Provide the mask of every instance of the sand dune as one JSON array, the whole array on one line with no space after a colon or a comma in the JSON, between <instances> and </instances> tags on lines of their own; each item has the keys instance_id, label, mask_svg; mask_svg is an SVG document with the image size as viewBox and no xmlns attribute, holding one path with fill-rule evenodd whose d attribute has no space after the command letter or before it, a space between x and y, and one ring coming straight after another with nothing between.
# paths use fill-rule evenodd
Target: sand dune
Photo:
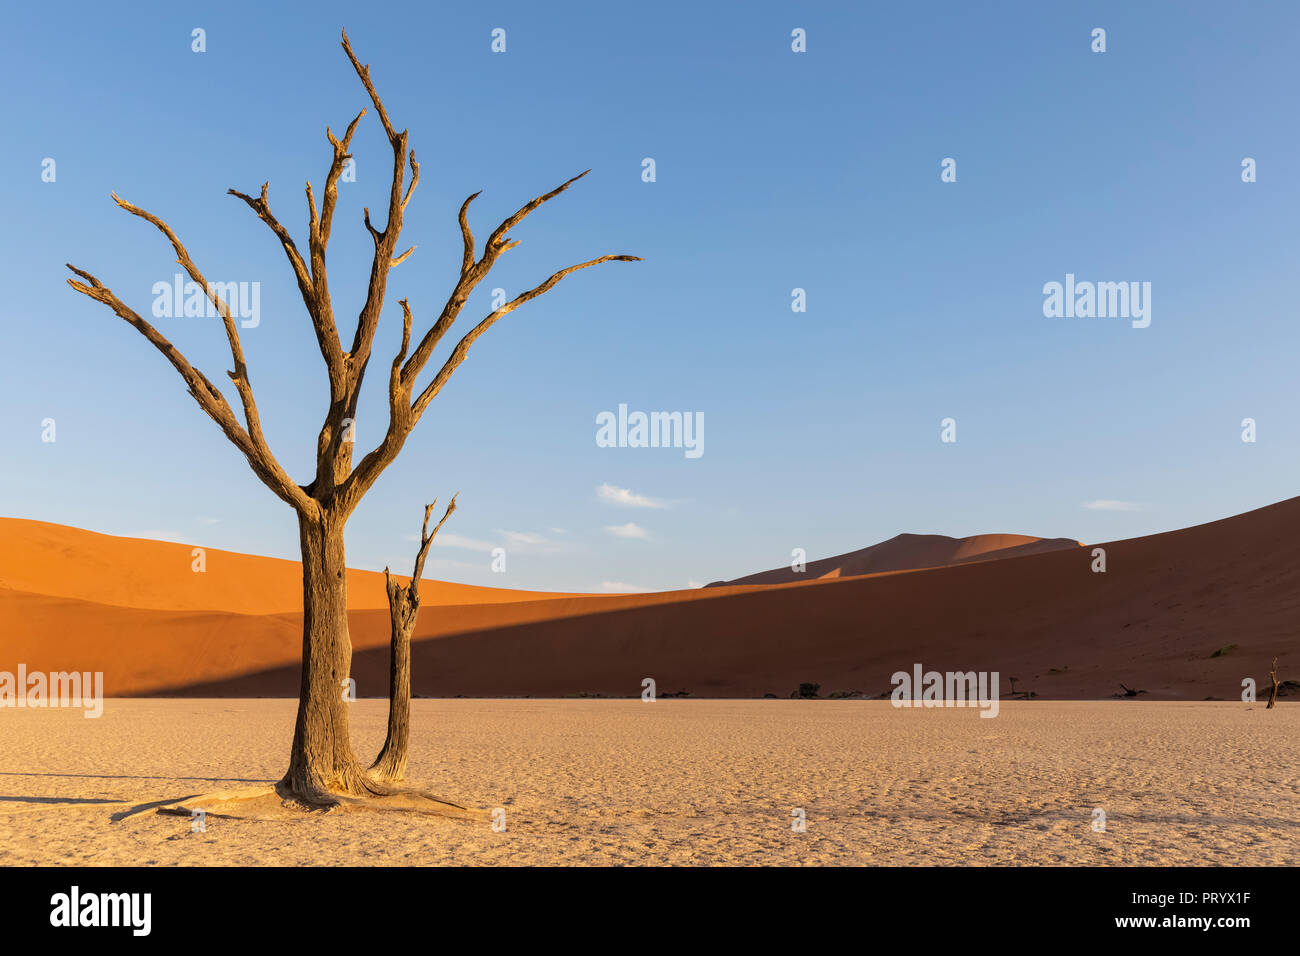
<instances>
[{"instance_id":1,"label":"sand dune","mask_svg":"<svg viewBox=\"0 0 1300 956\"><path fill-rule=\"evenodd\" d=\"M1020 689L1047 698L1101 699L1119 691L1120 681L1154 699L1239 698L1244 676L1262 682L1273 654L1300 668L1300 569L1295 560L1300 532L1300 498L1242 515L1175 532L1107 543L1107 572L1092 573L1092 549L1075 546L995 560L960 561L945 567L773 585L743 585L678 592L608 596L489 595L482 603L425 603L413 647L413 682L416 695L519 696L638 695L643 677L654 677L661 692L684 690L701 697L786 696L802 681L821 683L823 693L858 690L870 696L889 690L889 675L919 662L929 669L998 671ZM131 607L111 583L68 580L63 594L6 551L0 595L0 669L103 670L110 695L293 696L298 687L298 610L250 613L249 608L279 607L271 591L230 608L194 610L207 595L196 582L178 586L177 608ZM362 606L353 611L354 674L362 695L384 693L387 677L387 612ZM136 541L123 555L158 547L189 574L188 547ZM113 575L131 563L103 542ZM117 599L107 604L91 600L94 593ZM46 567L57 570L60 562L46 555Z\"/></svg>"},{"instance_id":2,"label":"sand dune","mask_svg":"<svg viewBox=\"0 0 1300 956\"><path fill-rule=\"evenodd\" d=\"M1081 542L1066 538L1047 539L1015 534L984 534L961 538L932 534L900 534L884 542L856 551L807 563L804 571L798 572L787 566L707 585L713 587L729 585L790 583L798 581L855 576L891 571L925 569L978 560L990 560L1079 547Z\"/></svg>"},{"instance_id":3,"label":"sand dune","mask_svg":"<svg viewBox=\"0 0 1300 956\"><path fill-rule=\"evenodd\" d=\"M193 572L193 545L106 535L51 523L0 517L0 589L121 607L181 611L217 610L247 615L302 611L301 572L297 562L205 548L205 573ZM480 587L428 580L420 591L427 604L481 604L546 598L546 593ZM383 573L349 570L349 606L360 608L387 608Z\"/></svg>"}]
</instances>

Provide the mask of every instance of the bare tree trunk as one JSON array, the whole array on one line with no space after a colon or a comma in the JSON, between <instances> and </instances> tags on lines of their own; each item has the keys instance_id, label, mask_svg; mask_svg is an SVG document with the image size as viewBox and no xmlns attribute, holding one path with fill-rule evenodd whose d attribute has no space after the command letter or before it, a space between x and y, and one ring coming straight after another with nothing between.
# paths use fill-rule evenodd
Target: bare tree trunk
<instances>
[{"instance_id":1,"label":"bare tree trunk","mask_svg":"<svg viewBox=\"0 0 1300 956\"><path fill-rule=\"evenodd\" d=\"M1277 676L1277 657L1273 659L1270 675L1272 685L1269 700L1266 709L1272 709L1275 705L1279 690L1279 682Z\"/></svg>"},{"instance_id":2,"label":"bare tree trunk","mask_svg":"<svg viewBox=\"0 0 1300 956\"><path fill-rule=\"evenodd\" d=\"M411 579L407 586L400 585L385 567L386 587L390 611L390 702L387 733L383 748L370 769L373 775L381 781L399 781L403 779L409 755L410 717L410 645L420 608L419 585L428 551L437 533L455 510L457 493L451 500L443 516L431 533L428 528L429 518L437 499L425 507L420 546L417 554Z\"/></svg>"},{"instance_id":3,"label":"bare tree trunk","mask_svg":"<svg viewBox=\"0 0 1300 956\"><path fill-rule=\"evenodd\" d=\"M321 519L299 518L303 581L303 625L302 672L298 710L289 768L280 785L289 795L311 803L329 803L331 794L363 794L369 792L365 775L350 745L346 692L352 654L347 617L346 568L342 521L327 513Z\"/></svg>"},{"instance_id":4,"label":"bare tree trunk","mask_svg":"<svg viewBox=\"0 0 1300 956\"><path fill-rule=\"evenodd\" d=\"M409 586L403 587L386 572L386 584L390 609L391 636L390 641L390 702L386 740L371 769L379 779L391 781L403 780L409 754L410 714L410 645L419 610L418 580L412 580Z\"/></svg>"}]
</instances>

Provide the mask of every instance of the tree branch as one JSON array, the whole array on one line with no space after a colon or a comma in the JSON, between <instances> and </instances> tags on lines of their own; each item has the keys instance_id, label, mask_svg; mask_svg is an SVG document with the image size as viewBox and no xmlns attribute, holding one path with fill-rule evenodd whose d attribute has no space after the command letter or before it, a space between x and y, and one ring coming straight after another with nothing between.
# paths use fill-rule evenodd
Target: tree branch
<instances>
[{"instance_id":1,"label":"tree branch","mask_svg":"<svg viewBox=\"0 0 1300 956\"><path fill-rule=\"evenodd\" d=\"M409 163L412 175L412 179L400 204L400 210L404 212L415 190L419 183L419 172L420 168L419 164L415 159L413 148L409 154Z\"/></svg>"},{"instance_id":2,"label":"tree branch","mask_svg":"<svg viewBox=\"0 0 1300 956\"><path fill-rule=\"evenodd\" d=\"M421 416L455 370L466 358L470 345L499 319L527 301L546 292L572 272L608 261L640 261L638 256L608 255L561 270L489 315L462 338L440 371L412 404L411 399L416 381L439 342L458 317L470 293L488 273L500 255L519 244L508 239L508 232L537 208L559 194L587 174L588 170L568 180L556 188L530 201L501 223L488 240L481 257L475 262L475 240L468 221L468 207L480 193L471 194L461 205L458 217L464 248L460 275L438 318L422 337L408 358L411 317L408 303L403 299L404 327L402 347L392 366L389 385L390 421L383 441L360 461L344 483L343 493L349 507L354 506L398 453Z\"/></svg>"},{"instance_id":3,"label":"tree branch","mask_svg":"<svg viewBox=\"0 0 1300 956\"><path fill-rule=\"evenodd\" d=\"M345 418L354 417L385 295L388 272L412 253L413 249L395 258L394 250L402 229L402 213L418 182L418 165L412 152L409 157L413 180L403 198L404 167L408 132L395 132L369 75L369 67L359 63L344 30L341 44L370 97L393 148L394 162L387 221L383 231L371 224L368 207L364 212L364 223L375 245L367 296L360 313L351 349L341 355L339 373L331 375L331 404L317 438L317 475L311 486L314 494L328 498L351 471L352 448L343 442ZM337 197L337 183L342 169L351 156L347 151L364 109L349 126L342 141L326 130L335 153L328 177L319 220L316 219L314 197L309 183L307 192L312 224L312 268L318 291L328 302L328 288L325 269L325 253ZM330 330L336 340L338 335L330 314Z\"/></svg>"},{"instance_id":4,"label":"tree branch","mask_svg":"<svg viewBox=\"0 0 1300 956\"><path fill-rule=\"evenodd\" d=\"M260 198L256 199L232 188L228 192L244 201L271 229L281 243L295 274L303 301L309 314L322 356L333 377L342 371L342 352L332 320L327 298L323 308L314 279L288 231L271 212L268 200L268 183L263 183ZM327 297L329 293L323 282L322 287ZM312 215L314 220L314 201L312 201Z\"/></svg>"},{"instance_id":5,"label":"tree branch","mask_svg":"<svg viewBox=\"0 0 1300 956\"><path fill-rule=\"evenodd\" d=\"M481 194L480 190L472 194L463 202L458 215L458 221L462 234L464 248L461 271L462 278L471 271L475 262L475 240L468 222L468 209L473 200Z\"/></svg>"},{"instance_id":6,"label":"tree branch","mask_svg":"<svg viewBox=\"0 0 1300 956\"><path fill-rule=\"evenodd\" d=\"M363 107L347 128L341 141L333 135L331 129L327 126L326 135L333 148L333 158L327 175L325 192L323 197L320 218L316 224L322 255L328 243L331 232L333 217L337 202L337 183L348 160L355 158L348 151L351 141L359 123L368 111ZM310 197L310 183L308 189Z\"/></svg>"},{"instance_id":7,"label":"tree branch","mask_svg":"<svg viewBox=\"0 0 1300 956\"><path fill-rule=\"evenodd\" d=\"M464 201L458 217L464 244L464 250L460 277L438 319L422 338L403 371L403 380L409 384L420 374L438 343L456 319L468 296L495 264L500 255L517 246L520 242L509 240L507 234L533 211L561 193L589 173L589 168L554 189L531 200L501 223L491 234L484 248L482 258L475 262L475 241L468 222L468 210L470 203L481 193L475 192Z\"/></svg>"},{"instance_id":8,"label":"tree branch","mask_svg":"<svg viewBox=\"0 0 1300 956\"><path fill-rule=\"evenodd\" d=\"M430 514L436 505L436 499L425 507L424 518L421 535L421 546L416 557L413 574L410 585L413 597L418 601L418 593L416 589L421 578L428 551L437 533L456 509L456 500L458 491L451 500L443 516L434 529L432 533L428 533L428 523Z\"/></svg>"},{"instance_id":9,"label":"tree branch","mask_svg":"<svg viewBox=\"0 0 1300 956\"><path fill-rule=\"evenodd\" d=\"M484 255L486 259L496 246L508 244L507 233L517 225L537 208L546 202L568 189L571 185L587 175L592 170L588 169L570 179L551 191L532 200L500 224L490 236L486 245Z\"/></svg>"},{"instance_id":10,"label":"tree branch","mask_svg":"<svg viewBox=\"0 0 1300 956\"><path fill-rule=\"evenodd\" d=\"M232 188L228 192L244 201L273 232L280 241L297 279L304 302L309 312L314 315L316 303L310 273L290 234L270 210L268 199L269 182L262 184L260 197L256 199Z\"/></svg>"},{"instance_id":11,"label":"tree branch","mask_svg":"<svg viewBox=\"0 0 1300 956\"><path fill-rule=\"evenodd\" d=\"M403 312L403 329L401 347L390 368L389 387L390 423L389 429L390 435L396 427L405 429L409 415L409 391L403 387L401 376L402 363L409 348L413 319L407 298L399 302Z\"/></svg>"},{"instance_id":12,"label":"tree branch","mask_svg":"<svg viewBox=\"0 0 1300 956\"><path fill-rule=\"evenodd\" d=\"M337 200L337 183L348 160L353 158L348 150L355 131L366 111L363 107L348 127L341 142L327 126L326 135L333 149L331 164L328 171L319 216L312 186L309 180L305 188L309 214L309 252L311 263L311 278L317 310L312 317L317 339L328 369L331 391L331 406L339 405L346 391L346 364L333 313L325 259Z\"/></svg>"},{"instance_id":13,"label":"tree branch","mask_svg":"<svg viewBox=\"0 0 1300 956\"><path fill-rule=\"evenodd\" d=\"M362 66L354 53L345 29L342 32L342 39L341 44L377 110L386 133L392 142L397 136L370 78L368 65Z\"/></svg>"},{"instance_id":14,"label":"tree branch","mask_svg":"<svg viewBox=\"0 0 1300 956\"><path fill-rule=\"evenodd\" d=\"M218 426L226 436L245 456L255 474L279 497L300 511L311 514L316 505L284 472L269 451L259 446L245 428L240 425L224 396L203 373L198 370L154 327L126 305L95 276L67 263L67 268L86 281L66 280L73 289L108 306L120 317L134 327L163 354L184 380L191 395L202 409Z\"/></svg>"},{"instance_id":15,"label":"tree branch","mask_svg":"<svg viewBox=\"0 0 1300 956\"><path fill-rule=\"evenodd\" d=\"M227 373L241 398L247 431L255 450L267 468L288 480L272 454L262 432L260 421L236 324L226 304L203 276L170 226L158 217L122 199L113 192L112 197L117 204L128 212L153 224L170 242L177 256L177 260L194 282L199 285L222 319L235 368Z\"/></svg>"},{"instance_id":16,"label":"tree branch","mask_svg":"<svg viewBox=\"0 0 1300 956\"><path fill-rule=\"evenodd\" d=\"M599 264L612 261L641 261L640 257L624 255L607 255L557 271L540 285L523 293L490 314L481 321L461 339L441 369L412 405L412 426L418 422L428 405L446 383L459 365L463 363L473 342L501 318L524 303L548 291L569 274Z\"/></svg>"},{"instance_id":17,"label":"tree branch","mask_svg":"<svg viewBox=\"0 0 1300 956\"><path fill-rule=\"evenodd\" d=\"M368 65L362 65L354 53L344 29L341 43L379 116L393 150L394 160L386 225L382 231L376 230L370 222L368 208L365 214L365 226L376 243L366 300L358 319L357 328L349 355L351 378L349 385L353 398L359 390L370 355L386 289L387 274L395 266L393 252L401 233L404 211L419 181L419 166L412 151L407 155L408 131L396 132L371 79ZM408 159L412 175L410 186L403 197L404 166Z\"/></svg>"},{"instance_id":18,"label":"tree branch","mask_svg":"<svg viewBox=\"0 0 1300 956\"><path fill-rule=\"evenodd\" d=\"M475 263L475 240L468 221L468 209L473 200L480 195L481 191L472 194L464 200L458 214L458 221L462 234L464 248L460 275L454 288L437 320L424 335L402 374L403 381L409 388L427 362L433 351L447 330L453 324L469 295L488 270Z\"/></svg>"}]
</instances>

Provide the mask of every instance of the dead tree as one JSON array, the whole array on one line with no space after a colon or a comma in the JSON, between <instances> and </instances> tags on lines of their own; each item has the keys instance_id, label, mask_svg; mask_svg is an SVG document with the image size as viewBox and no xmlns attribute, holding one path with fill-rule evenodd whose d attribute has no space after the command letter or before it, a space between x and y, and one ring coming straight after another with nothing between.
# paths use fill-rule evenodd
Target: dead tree
<instances>
[{"instance_id":1,"label":"dead tree","mask_svg":"<svg viewBox=\"0 0 1300 956\"><path fill-rule=\"evenodd\" d=\"M410 671L410 646L420 607L419 585L428 551L437 533L456 509L456 496L453 496L443 516L430 534L428 530L429 516L436 504L436 500L425 507L420 544L409 584L403 587L385 567L386 588L390 612L390 676L388 724L385 742L371 769L372 774L382 781L401 781L404 776L409 753L411 682Z\"/></svg>"},{"instance_id":2,"label":"dead tree","mask_svg":"<svg viewBox=\"0 0 1300 956\"><path fill-rule=\"evenodd\" d=\"M383 439L354 465L351 429L385 298L390 271L411 256L415 246L397 254L404 213L419 182L420 167L408 145L408 130L396 131L372 83L368 66L360 64L344 31L341 44L373 105L392 150L393 163L386 221L377 229L365 208L363 222L374 243L367 293L350 346L345 349L336 323L326 271L326 254L335 215L340 175L351 156L349 148L365 108L352 120L341 138L326 130L333 154L319 202L310 182L306 186L308 238L305 256L270 208L266 183L256 197L232 190L272 232L292 269L327 372L330 399L316 442L315 474L307 484L296 484L273 454L263 434L236 323L228 307L204 277L173 230L162 219L113 195L120 208L152 224L165 236L190 279L204 292L223 322L234 366L229 374L244 414L241 424L222 392L156 329L89 272L67 266L79 278L67 280L73 289L108 306L154 345L181 375L191 396L248 461L257 477L295 510L298 518L303 575L303 644L299 704L288 768L280 784L280 792L310 805L331 805L335 796L362 796L383 792L354 756L341 684L350 673L352 650L348 628L344 528L359 502L398 455L431 402L464 360L472 344L502 317L550 289L573 272L610 261L637 261L634 255L605 255L563 269L492 311L464 334L431 380L416 390L421 373L472 293L502 255L519 244L509 233L536 209L570 187L583 173L523 205L494 229L478 252L467 214L476 192L461 204L458 219L464 247L459 276L435 320L413 340L413 315L407 299L400 300L403 322L400 350L388 368L388 425Z\"/></svg>"},{"instance_id":3,"label":"dead tree","mask_svg":"<svg viewBox=\"0 0 1300 956\"><path fill-rule=\"evenodd\" d=\"M1275 657L1272 663L1270 674L1272 685L1269 700L1266 709L1274 708L1280 687L1277 675L1277 658Z\"/></svg>"}]
</instances>

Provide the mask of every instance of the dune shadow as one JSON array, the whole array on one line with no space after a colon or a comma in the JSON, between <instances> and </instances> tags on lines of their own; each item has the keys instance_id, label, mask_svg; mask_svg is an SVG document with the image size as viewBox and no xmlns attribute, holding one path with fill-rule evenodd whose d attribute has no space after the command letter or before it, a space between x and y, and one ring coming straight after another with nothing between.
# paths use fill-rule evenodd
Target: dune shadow
<instances>
[{"instance_id":1,"label":"dune shadow","mask_svg":"<svg viewBox=\"0 0 1300 956\"><path fill-rule=\"evenodd\" d=\"M1121 684L1152 680L1154 671L1135 670L1126 635L1142 632L1146 649L1184 655L1189 641L1210 647L1224 629L1237 631L1241 614L1232 600L1207 601L1195 590L1210 581L1225 596L1252 579L1252 565L1236 565L1228 577L1215 557L1225 545L1216 537L1203 553L1192 545L1202 532L1193 529L1160 538L1198 561L1169 578L1168 563L1145 538L1111 546L1139 569L1098 592L1072 571L1079 559L1077 548L891 575L793 583L684 599L670 591L646 603L623 606L565 601L552 617L510 619L509 607L451 606L425 608L410 650L414 697L639 697L640 675L653 674L659 687L688 689L695 697L744 698L783 696L814 677L829 690L874 685L909 661L966 659L972 647L981 648L981 670L1032 676L1041 700L1110 700ZM297 699L301 683L301 661L289 660L140 692L144 697L211 698L256 697ZM357 610L348 614L355 640L351 672L359 698L386 696L389 676L388 617L385 611ZM1158 673L1169 698L1194 700L1237 694L1236 679L1197 658ZM1300 637L1288 630L1285 637L1269 636L1269 654L1300 654ZM1061 669L1062 654L1077 641L1089 649L1067 676ZM1195 634L1189 634L1178 609L1193 601L1197 607ZM805 633L816 637L791 656L787 635ZM1244 547L1259 542L1253 523L1232 538ZM862 623L865 607L881 627L864 641ZM1043 642L1044 622L1052 622L1054 640ZM935 600L947 587L962 600ZM1275 618L1291 613L1289 604L1272 610Z\"/></svg>"}]
</instances>

